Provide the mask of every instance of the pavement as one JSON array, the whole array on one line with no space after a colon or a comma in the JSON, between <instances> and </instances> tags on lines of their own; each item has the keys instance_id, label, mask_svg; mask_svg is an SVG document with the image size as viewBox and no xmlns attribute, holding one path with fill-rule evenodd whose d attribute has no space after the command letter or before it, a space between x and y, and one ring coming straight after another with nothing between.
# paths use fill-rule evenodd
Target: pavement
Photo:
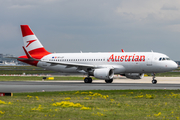
<instances>
[{"instance_id":1,"label":"pavement","mask_svg":"<svg viewBox=\"0 0 180 120\"><path fill-rule=\"evenodd\" d=\"M116 79L114 79L113 83L105 83L105 81L103 80L95 80L91 83L84 83L83 80L62 81L17 81L4 81L0 82L0 92L35 92L54 91L68 91L87 90L123 90L142 89L171 89L175 90L180 89L180 77L157 77L156 80L158 81L157 84L153 84L151 83L152 79L152 77L144 77L143 79L137 80L133 80L122 77L116 77Z\"/></svg>"}]
</instances>

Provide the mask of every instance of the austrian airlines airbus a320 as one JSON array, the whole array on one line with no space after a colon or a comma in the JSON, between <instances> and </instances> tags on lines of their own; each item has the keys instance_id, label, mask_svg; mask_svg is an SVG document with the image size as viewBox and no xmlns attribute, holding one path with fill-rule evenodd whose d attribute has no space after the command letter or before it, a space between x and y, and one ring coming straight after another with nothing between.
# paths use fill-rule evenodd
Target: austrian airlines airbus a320
<instances>
[{"instance_id":1,"label":"austrian airlines airbus a320","mask_svg":"<svg viewBox=\"0 0 180 120\"><path fill-rule=\"evenodd\" d=\"M26 55L25 56L21 56L17 58L18 60L29 64L32 65L44 68L50 70L66 73L85 73L88 75L87 76L84 80L85 83L92 83L92 78L89 76L93 76L99 79L103 79L107 83L112 83L114 74L119 74L131 79L139 79L143 78L145 72L146 73L153 73L153 78L152 83L155 84L157 83L157 80L153 79L155 78L155 73L157 73L171 71L177 68L178 66L174 61L170 60L170 58L166 55L161 53L151 52L122 52L100 53L51 53L46 50L32 31L29 27L28 25L21 25L22 34L23 38L24 44L23 48Z\"/></svg>"}]
</instances>

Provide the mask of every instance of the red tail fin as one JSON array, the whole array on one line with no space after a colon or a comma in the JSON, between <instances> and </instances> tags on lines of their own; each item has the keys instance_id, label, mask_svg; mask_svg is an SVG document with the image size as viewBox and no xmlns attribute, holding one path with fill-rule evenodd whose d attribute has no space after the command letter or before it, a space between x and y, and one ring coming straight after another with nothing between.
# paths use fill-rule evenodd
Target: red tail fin
<instances>
[{"instance_id":1,"label":"red tail fin","mask_svg":"<svg viewBox=\"0 0 180 120\"><path fill-rule=\"evenodd\" d=\"M28 58L29 55L29 57L32 56L33 58L40 59L44 56L49 54L51 53L47 51L40 42L33 32L28 25L21 25L21 29L24 43L24 47L23 48Z\"/></svg>"}]
</instances>

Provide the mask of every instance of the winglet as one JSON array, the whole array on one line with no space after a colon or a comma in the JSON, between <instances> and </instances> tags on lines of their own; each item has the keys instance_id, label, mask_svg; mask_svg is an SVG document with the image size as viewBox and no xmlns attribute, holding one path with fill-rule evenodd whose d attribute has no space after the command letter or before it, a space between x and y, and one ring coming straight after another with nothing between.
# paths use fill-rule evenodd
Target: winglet
<instances>
[{"instance_id":1,"label":"winglet","mask_svg":"<svg viewBox=\"0 0 180 120\"><path fill-rule=\"evenodd\" d=\"M121 50L122 52L126 52L122 49Z\"/></svg>"}]
</instances>

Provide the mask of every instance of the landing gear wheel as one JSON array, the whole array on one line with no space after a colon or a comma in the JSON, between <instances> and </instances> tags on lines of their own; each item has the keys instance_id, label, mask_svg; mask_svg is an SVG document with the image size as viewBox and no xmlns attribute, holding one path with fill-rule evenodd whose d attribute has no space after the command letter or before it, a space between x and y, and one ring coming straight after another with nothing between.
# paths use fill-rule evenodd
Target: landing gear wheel
<instances>
[{"instance_id":1,"label":"landing gear wheel","mask_svg":"<svg viewBox=\"0 0 180 120\"><path fill-rule=\"evenodd\" d=\"M154 79L155 77L155 73L152 73L153 77L152 84L156 84L157 82L158 81Z\"/></svg>"},{"instance_id":2,"label":"landing gear wheel","mask_svg":"<svg viewBox=\"0 0 180 120\"><path fill-rule=\"evenodd\" d=\"M152 84L156 84L157 82L158 81L154 79L153 81L152 79Z\"/></svg>"},{"instance_id":3,"label":"landing gear wheel","mask_svg":"<svg viewBox=\"0 0 180 120\"><path fill-rule=\"evenodd\" d=\"M113 79L109 79L111 80L105 80L106 83L112 83L113 81Z\"/></svg>"},{"instance_id":4,"label":"landing gear wheel","mask_svg":"<svg viewBox=\"0 0 180 120\"><path fill-rule=\"evenodd\" d=\"M84 83L92 83L92 78L91 77L87 77L84 79Z\"/></svg>"}]
</instances>

